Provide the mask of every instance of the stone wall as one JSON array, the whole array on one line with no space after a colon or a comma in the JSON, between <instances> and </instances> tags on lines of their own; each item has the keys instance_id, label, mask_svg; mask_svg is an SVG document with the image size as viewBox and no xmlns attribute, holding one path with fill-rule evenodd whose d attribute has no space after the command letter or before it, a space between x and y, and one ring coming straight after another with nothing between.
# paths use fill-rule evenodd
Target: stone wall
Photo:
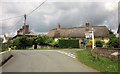
<instances>
[{"instance_id":1,"label":"stone wall","mask_svg":"<svg viewBox=\"0 0 120 74\"><path fill-rule=\"evenodd\" d=\"M119 51L120 53L120 48L115 48L111 49L105 48L97 48L93 50L92 53L93 56L103 56L109 58L113 60L120 60L120 55Z\"/></svg>"}]
</instances>

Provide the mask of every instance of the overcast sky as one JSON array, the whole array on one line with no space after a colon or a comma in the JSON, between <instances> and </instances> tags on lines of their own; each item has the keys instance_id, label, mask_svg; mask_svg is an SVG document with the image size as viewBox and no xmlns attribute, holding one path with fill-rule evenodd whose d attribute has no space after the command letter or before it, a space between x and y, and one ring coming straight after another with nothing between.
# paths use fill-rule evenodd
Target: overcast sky
<instances>
[{"instance_id":1,"label":"overcast sky","mask_svg":"<svg viewBox=\"0 0 120 74\"><path fill-rule=\"evenodd\" d=\"M61 27L80 27L80 26L85 24L85 22L89 22L90 24L95 26L96 25L104 25L111 29L115 32L117 31L118 25L118 2L46 2L46 3L42 5L42 6L27 17L27 22L30 26L30 29L34 32L36 33L47 32L52 29L57 27L57 23L60 23L61 25ZM0 10L2 10L2 12L0 12L0 20L9 18L10 17L11 17L27 14L29 13L39 5L43 2L30 1L32 2L25 2L22 0L21 2L15 1L17 2L13 2L7 1L1 2L0 6ZM0 33L0 35L6 34L11 36L15 35L17 30L23 26L23 22L24 18L22 17L18 17L20 18L16 18L4 21L0 21L0 27L2 30Z\"/></svg>"}]
</instances>

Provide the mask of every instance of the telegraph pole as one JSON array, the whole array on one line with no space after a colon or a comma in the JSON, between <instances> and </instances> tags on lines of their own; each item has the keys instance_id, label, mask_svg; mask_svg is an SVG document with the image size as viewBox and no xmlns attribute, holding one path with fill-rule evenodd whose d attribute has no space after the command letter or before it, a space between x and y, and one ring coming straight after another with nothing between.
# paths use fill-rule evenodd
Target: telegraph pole
<instances>
[{"instance_id":1,"label":"telegraph pole","mask_svg":"<svg viewBox=\"0 0 120 74\"><path fill-rule=\"evenodd\" d=\"M26 14L24 14L24 29L23 34L25 37L25 33L26 25Z\"/></svg>"},{"instance_id":2,"label":"telegraph pole","mask_svg":"<svg viewBox=\"0 0 120 74\"><path fill-rule=\"evenodd\" d=\"M26 14L24 14L24 26L26 23Z\"/></svg>"}]
</instances>

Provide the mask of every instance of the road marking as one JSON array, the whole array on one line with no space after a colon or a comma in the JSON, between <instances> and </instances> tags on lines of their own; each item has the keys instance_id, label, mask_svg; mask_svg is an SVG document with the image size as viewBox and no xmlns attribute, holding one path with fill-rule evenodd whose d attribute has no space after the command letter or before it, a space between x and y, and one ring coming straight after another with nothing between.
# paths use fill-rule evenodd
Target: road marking
<instances>
[{"instance_id":1,"label":"road marking","mask_svg":"<svg viewBox=\"0 0 120 74\"><path fill-rule=\"evenodd\" d=\"M65 52L63 51L56 51L62 54L64 54L75 59L76 57L74 54Z\"/></svg>"}]
</instances>

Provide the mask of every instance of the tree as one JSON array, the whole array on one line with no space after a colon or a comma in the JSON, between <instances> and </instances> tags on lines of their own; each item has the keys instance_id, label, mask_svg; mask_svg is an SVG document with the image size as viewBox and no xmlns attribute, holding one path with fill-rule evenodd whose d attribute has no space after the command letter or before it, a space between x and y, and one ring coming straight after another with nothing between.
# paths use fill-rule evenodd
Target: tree
<instances>
[{"instance_id":1,"label":"tree","mask_svg":"<svg viewBox=\"0 0 120 74\"><path fill-rule=\"evenodd\" d=\"M25 37L27 36L23 36L21 37L17 37L17 38L13 40L13 46L16 46L17 49L26 49L26 47L29 47L33 45L33 39L31 38L32 39Z\"/></svg>"},{"instance_id":2,"label":"tree","mask_svg":"<svg viewBox=\"0 0 120 74\"><path fill-rule=\"evenodd\" d=\"M51 38L45 35L40 35L37 37L37 41L39 45L48 45L53 42L53 38Z\"/></svg>"},{"instance_id":3,"label":"tree","mask_svg":"<svg viewBox=\"0 0 120 74\"><path fill-rule=\"evenodd\" d=\"M117 38L115 34L110 30L109 31L110 35L109 36L109 46L108 47L112 48L113 47L114 48L118 48L119 46L119 38Z\"/></svg>"}]
</instances>

